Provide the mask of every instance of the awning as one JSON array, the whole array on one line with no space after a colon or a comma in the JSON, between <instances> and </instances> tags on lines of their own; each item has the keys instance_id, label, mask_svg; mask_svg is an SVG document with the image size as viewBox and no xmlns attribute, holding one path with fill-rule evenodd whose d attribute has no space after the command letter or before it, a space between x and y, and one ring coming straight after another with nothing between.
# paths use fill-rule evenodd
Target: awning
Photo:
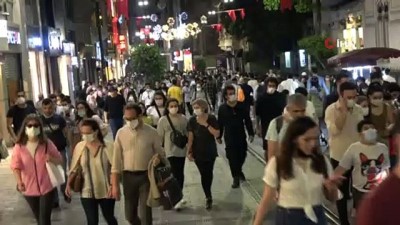
<instances>
[{"instance_id":1,"label":"awning","mask_svg":"<svg viewBox=\"0 0 400 225\"><path fill-rule=\"evenodd\" d=\"M348 52L334 56L328 59L328 65L335 66L348 67L353 66L376 65L378 59L383 59L396 58L400 57L400 50L395 49L391 48L364 48L366 49L361 49Z\"/></svg>"}]
</instances>

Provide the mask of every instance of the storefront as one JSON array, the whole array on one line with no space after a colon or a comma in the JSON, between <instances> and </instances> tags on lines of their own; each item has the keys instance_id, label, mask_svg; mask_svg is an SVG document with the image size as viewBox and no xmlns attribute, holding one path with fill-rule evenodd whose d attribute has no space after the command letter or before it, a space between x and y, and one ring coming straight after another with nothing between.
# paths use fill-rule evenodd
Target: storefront
<instances>
[{"instance_id":1,"label":"storefront","mask_svg":"<svg viewBox=\"0 0 400 225\"><path fill-rule=\"evenodd\" d=\"M65 95L69 96L74 97L73 92L74 94L75 85L79 85L79 80L77 84L75 80L76 78L73 65L73 58L76 56L75 51L75 44L70 42L64 42L62 43L63 49L63 54L62 56L58 58L59 70L61 85L61 92Z\"/></svg>"},{"instance_id":2,"label":"storefront","mask_svg":"<svg viewBox=\"0 0 400 225\"><path fill-rule=\"evenodd\" d=\"M39 27L33 27L27 26L28 35L29 63L31 78L32 86L33 100L36 102L38 99L39 94L43 94L47 98L49 93L48 86L48 82L46 74L46 69L45 58L43 50L43 42L41 36Z\"/></svg>"},{"instance_id":3,"label":"storefront","mask_svg":"<svg viewBox=\"0 0 400 225\"><path fill-rule=\"evenodd\" d=\"M63 52L62 47L61 33L59 29L48 28L44 34L45 39L44 40L45 50L46 48L45 62L47 66L46 74L48 82L48 87L49 93L54 93L57 91L63 91L60 75L59 63L59 59L62 55ZM68 93L62 93L67 94Z\"/></svg>"}]
</instances>

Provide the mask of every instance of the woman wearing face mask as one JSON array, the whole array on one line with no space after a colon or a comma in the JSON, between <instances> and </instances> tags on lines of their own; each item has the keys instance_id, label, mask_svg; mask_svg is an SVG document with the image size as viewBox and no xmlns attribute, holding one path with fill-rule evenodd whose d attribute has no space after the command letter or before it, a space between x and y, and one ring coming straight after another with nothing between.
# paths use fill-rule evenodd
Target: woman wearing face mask
<instances>
[{"instance_id":1,"label":"woman wearing face mask","mask_svg":"<svg viewBox=\"0 0 400 225\"><path fill-rule=\"evenodd\" d=\"M82 171L82 174L84 179L83 188L81 191L81 202L86 215L88 225L99 225L98 209L100 205L103 215L108 225L117 225L118 223L114 215L115 199L111 198L111 194L110 171L113 153L113 144L105 142L105 141L98 124L94 119L84 119L80 124L80 131L82 135L82 141L77 144L74 151L70 168L70 175L67 184L65 194L71 198L71 187L73 178L75 177L78 170Z\"/></svg>"},{"instance_id":2,"label":"woman wearing face mask","mask_svg":"<svg viewBox=\"0 0 400 225\"><path fill-rule=\"evenodd\" d=\"M157 91L154 96L154 99L150 107L148 107L147 111L147 115L151 117L153 121L152 126L156 128L159 120L164 114L165 108L166 98L163 92Z\"/></svg>"},{"instance_id":3,"label":"woman wearing face mask","mask_svg":"<svg viewBox=\"0 0 400 225\"><path fill-rule=\"evenodd\" d=\"M71 149L75 149L75 145L82 140L82 135L81 137L79 126L80 128L80 123L85 119L89 119L89 118L93 119L98 123L101 128L103 136L105 136L108 132L108 126L104 124L104 123L100 117L93 112L95 111L92 110L87 102L81 101L83 102L78 102L76 105L76 111L75 122L73 128L73 132L71 144Z\"/></svg>"},{"instance_id":4,"label":"woman wearing face mask","mask_svg":"<svg viewBox=\"0 0 400 225\"><path fill-rule=\"evenodd\" d=\"M384 94L383 89L381 85L376 83L372 83L369 87L367 92L369 103L370 113L369 111L368 119L373 123L375 127L378 132L378 142L381 142L387 145L390 127L394 120L393 115L393 111L392 107L384 102Z\"/></svg>"},{"instance_id":5,"label":"woman wearing face mask","mask_svg":"<svg viewBox=\"0 0 400 225\"><path fill-rule=\"evenodd\" d=\"M171 137L173 130L170 123L171 123L176 131L181 133L182 135L187 136L187 126L188 122L185 116L179 113L179 103L177 99L169 99L166 104L165 114L159 121L157 128L159 134L163 141L164 150L169 161L171 166L172 173L179 183L182 190L184 186L184 169L186 156L187 154L186 147L182 148L177 146L172 142ZM177 210L181 209L187 202L183 199L175 206L176 211Z\"/></svg>"},{"instance_id":6,"label":"woman wearing face mask","mask_svg":"<svg viewBox=\"0 0 400 225\"><path fill-rule=\"evenodd\" d=\"M56 146L49 140L45 136L43 130L43 126L40 119L37 115L29 114L25 119L16 141L11 161L11 169L13 170L17 183L17 190L23 194L35 217L38 225L51 225L51 216L56 190L51 183L46 166L46 162L51 162L56 165L61 165L62 161L62 158Z\"/></svg>"},{"instance_id":7,"label":"woman wearing face mask","mask_svg":"<svg viewBox=\"0 0 400 225\"><path fill-rule=\"evenodd\" d=\"M192 92L192 96L191 98L192 102L198 99L205 99L208 104L210 103L210 99L208 94L202 84L203 83L197 83L193 91Z\"/></svg>"},{"instance_id":8,"label":"woman wearing face mask","mask_svg":"<svg viewBox=\"0 0 400 225\"><path fill-rule=\"evenodd\" d=\"M209 109L207 101L203 99L197 99L192 104L195 116L191 117L188 123L188 146L187 144L188 152L188 157L190 161L194 161L201 175L201 181L206 200L206 209L211 211L213 202L212 198L211 189L213 178L213 171L216 158L218 156L217 151L216 140L220 135L220 133L217 120L215 116L208 113Z\"/></svg>"},{"instance_id":9,"label":"woman wearing face mask","mask_svg":"<svg viewBox=\"0 0 400 225\"><path fill-rule=\"evenodd\" d=\"M328 160L322 154L319 148L319 127L310 117L302 117L292 121L288 128L281 146L280 154L270 159L265 169L264 179L265 185L264 192L254 220L254 225L259 225L263 224L264 215L271 210L273 200L279 191L279 197L277 201L278 208L275 223L277 225L327 225L327 222L322 204L325 198L333 201L337 199L338 193L336 184L342 177L337 177L329 178L332 173L332 168Z\"/></svg>"}]
</instances>

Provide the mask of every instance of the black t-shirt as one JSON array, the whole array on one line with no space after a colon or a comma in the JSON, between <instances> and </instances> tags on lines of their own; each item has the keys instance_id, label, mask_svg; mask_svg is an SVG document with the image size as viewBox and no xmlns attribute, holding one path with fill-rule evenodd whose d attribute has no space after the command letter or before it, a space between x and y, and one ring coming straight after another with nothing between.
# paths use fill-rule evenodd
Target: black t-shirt
<instances>
[{"instance_id":1,"label":"black t-shirt","mask_svg":"<svg viewBox=\"0 0 400 225\"><path fill-rule=\"evenodd\" d=\"M15 105L10 108L7 113L7 118L12 118L13 120L13 129L16 135L17 134L18 134L23 122L27 115L34 113L36 113L36 109L29 104L26 104L26 107L24 108L18 107L20 106Z\"/></svg>"},{"instance_id":2,"label":"black t-shirt","mask_svg":"<svg viewBox=\"0 0 400 225\"><path fill-rule=\"evenodd\" d=\"M43 122L43 128L44 132L47 136L55 145L59 151L64 151L67 145L67 141L65 136L63 132L63 130L66 126L66 120L61 116L56 114L51 117L47 118L42 115L41 118Z\"/></svg>"},{"instance_id":3,"label":"black t-shirt","mask_svg":"<svg viewBox=\"0 0 400 225\"><path fill-rule=\"evenodd\" d=\"M190 118L187 129L189 132L193 132L194 138L192 148L193 153L193 157L197 160L206 161L213 161L218 155L217 150L216 141L213 135L209 132L208 128L197 123L196 116ZM217 120L215 116L209 115L207 122L209 125L215 129L219 129Z\"/></svg>"},{"instance_id":4,"label":"black t-shirt","mask_svg":"<svg viewBox=\"0 0 400 225\"><path fill-rule=\"evenodd\" d=\"M125 100L123 96L122 95L118 95L114 97L109 96L106 98L104 110L108 113L108 119L122 119L123 117L123 111L125 104Z\"/></svg>"}]
</instances>

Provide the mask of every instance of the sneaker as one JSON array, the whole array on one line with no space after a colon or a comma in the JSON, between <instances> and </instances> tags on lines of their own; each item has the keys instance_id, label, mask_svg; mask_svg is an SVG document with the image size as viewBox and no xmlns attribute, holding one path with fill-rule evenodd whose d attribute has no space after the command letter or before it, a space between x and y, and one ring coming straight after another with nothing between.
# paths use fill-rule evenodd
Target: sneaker
<instances>
[{"instance_id":1,"label":"sneaker","mask_svg":"<svg viewBox=\"0 0 400 225\"><path fill-rule=\"evenodd\" d=\"M240 179L238 178L234 178L233 183L231 187L234 189L236 189L240 187Z\"/></svg>"},{"instance_id":2,"label":"sneaker","mask_svg":"<svg viewBox=\"0 0 400 225\"><path fill-rule=\"evenodd\" d=\"M179 211L180 211L185 207L187 202L185 201L187 200L183 199L177 203L174 207L174 210Z\"/></svg>"},{"instance_id":3,"label":"sneaker","mask_svg":"<svg viewBox=\"0 0 400 225\"><path fill-rule=\"evenodd\" d=\"M212 209L213 201L210 197L209 199L206 199L206 208L205 206L206 210L210 211Z\"/></svg>"}]
</instances>

